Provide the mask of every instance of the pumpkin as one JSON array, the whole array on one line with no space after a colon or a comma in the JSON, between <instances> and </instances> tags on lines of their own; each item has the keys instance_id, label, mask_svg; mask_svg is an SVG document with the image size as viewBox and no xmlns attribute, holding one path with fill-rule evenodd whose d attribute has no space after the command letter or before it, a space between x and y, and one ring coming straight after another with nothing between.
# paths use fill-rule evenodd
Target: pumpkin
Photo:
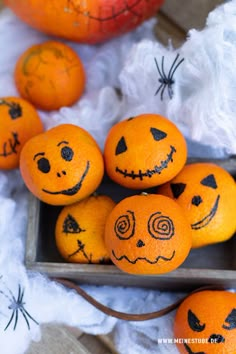
<instances>
[{"instance_id":1,"label":"pumpkin","mask_svg":"<svg viewBox=\"0 0 236 354\"><path fill-rule=\"evenodd\" d=\"M181 207L174 201L170 198L160 195L142 193L144 194L130 196L123 199L116 205L108 216L105 227L105 243L112 261L118 268L127 273L136 274L160 274L169 272L175 269L181 265L188 255L191 247L191 229L189 224Z\"/></svg>"},{"instance_id":2,"label":"pumpkin","mask_svg":"<svg viewBox=\"0 0 236 354\"><path fill-rule=\"evenodd\" d=\"M104 152L105 167L108 175L115 182L125 187L133 189L144 189L153 187L164 183L170 180L178 174L185 164L187 157L187 145L184 137L175 124L163 116L156 114L141 114L121 121L113 126L108 133L105 143Z\"/></svg>"},{"instance_id":3,"label":"pumpkin","mask_svg":"<svg viewBox=\"0 0 236 354\"><path fill-rule=\"evenodd\" d=\"M170 181L158 188L158 193L171 197L184 209L190 223L192 231L193 243L192 247L196 248L225 241L232 237L236 229L236 221L235 217L236 211L236 185L233 177L223 168L213 163L203 163L194 163L186 165L177 176Z\"/></svg>"},{"instance_id":4,"label":"pumpkin","mask_svg":"<svg viewBox=\"0 0 236 354\"><path fill-rule=\"evenodd\" d=\"M15 84L21 96L29 101L35 106L40 109L47 110L56 110L64 106L70 106L78 100L84 92L85 84L85 72L82 61L74 50L70 46L58 41L47 41L42 43L33 45L21 54L16 63L14 73Z\"/></svg>"},{"instance_id":5,"label":"pumpkin","mask_svg":"<svg viewBox=\"0 0 236 354\"><path fill-rule=\"evenodd\" d=\"M25 143L32 137L43 132L43 124L35 108L30 103L23 99L18 97L2 97L0 100L0 144L1 148L0 153L0 169L8 170L18 168L19 166L20 153Z\"/></svg>"},{"instance_id":6,"label":"pumpkin","mask_svg":"<svg viewBox=\"0 0 236 354\"><path fill-rule=\"evenodd\" d=\"M55 233L55 239L57 248L62 257L68 262L77 263L108 263L110 259L104 243L104 235L105 223L108 215L116 204L109 196L96 194L88 197L79 202L64 206L60 212L56 222Z\"/></svg>"},{"instance_id":7,"label":"pumpkin","mask_svg":"<svg viewBox=\"0 0 236 354\"><path fill-rule=\"evenodd\" d=\"M101 182L104 172L104 166L102 153L96 142L93 138L87 131L80 127L72 124L62 124L52 128L45 132L34 137L27 141L22 150L20 156L20 170L23 180L30 191L38 198L44 202L53 205L67 205L78 201L88 196L94 192Z\"/></svg>"},{"instance_id":8,"label":"pumpkin","mask_svg":"<svg viewBox=\"0 0 236 354\"><path fill-rule=\"evenodd\" d=\"M35 28L48 34L67 39L85 43L98 43L130 31L149 18L154 15L162 4L163 0L93 0L34 0L5 0L5 5L9 7L20 19Z\"/></svg>"},{"instance_id":9,"label":"pumpkin","mask_svg":"<svg viewBox=\"0 0 236 354\"><path fill-rule=\"evenodd\" d=\"M189 296L181 303L177 311L174 322L174 336L177 347L181 354L218 354L223 353L232 354L236 354L236 294L223 290L203 290Z\"/></svg>"}]
</instances>

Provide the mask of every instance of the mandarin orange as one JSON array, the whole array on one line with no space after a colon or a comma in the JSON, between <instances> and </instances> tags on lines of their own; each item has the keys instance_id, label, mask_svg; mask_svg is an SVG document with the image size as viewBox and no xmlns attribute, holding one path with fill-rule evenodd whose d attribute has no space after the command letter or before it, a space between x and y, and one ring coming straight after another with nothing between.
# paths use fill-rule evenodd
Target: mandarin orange
<instances>
[{"instance_id":1,"label":"mandarin orange","mask_svg":"<svg viewBox=\"0 0 236 354\"><path fill-rule=\"evenodd\" d=\"M192 230L193 243L192 247L196 248L228 240L233 236L236 229L236 185L234 180L230 173L217 164L201 162L202 163L194 163L186 165L175 178L159 187L157 192L172 198L184 209Z\"/></svg>"},{"instance_id":2,"label":"mandarin orange","mask_svg":"<svg viewBox=\"0 0 236 354\"><path fill-rule=\"evenodd\" d=\"M80 98L84 91L86 78L83 63L75 51L69 46L59 41L47 41L42 43L33 45L24 52L18 59L15 68L14 75L16 86L21 96L29 101L35 106L40 109L47 110L56 110L64 106L71 106Z\"/></svg>"},{"instance_id":3,"label":"mandarin orange","mask_svg":"<svg viewBox=\"0 0 236 354\"><path fill-rule=\"evenodd\" d=\"M112 261L118 268L125 272L133 274L160 274L172 271L181 265L188 255L191 247L191 229L184 212L180 206L171 198L160 195L142 193L144 194L130 196L123 199L116 205L108 216L105 228L105 243Z\"/></svg>"}]
</instances>

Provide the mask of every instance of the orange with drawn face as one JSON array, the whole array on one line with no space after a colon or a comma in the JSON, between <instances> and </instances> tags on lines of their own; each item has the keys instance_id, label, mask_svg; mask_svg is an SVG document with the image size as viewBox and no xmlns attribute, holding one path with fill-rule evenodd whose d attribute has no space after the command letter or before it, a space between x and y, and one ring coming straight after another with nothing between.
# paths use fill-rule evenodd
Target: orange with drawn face
<instances>
[{"instance_id":1,"label":"orange with drawn face","mask_svg":"<svg viewBox=\"0 0 236 354\"><path fill-rule=\"evenodd\" d=\"M29 25L45 33L59 37L86 43L98 43L127 32L133 29L152 16L154 16L164 0L85 0L4 0L5 4L10 7L13 12Z\"/></svg>"},{"instance_id":2,"label":"orange with drawn face","mask_svg":"<svg viewBox=\"0 0 236 354\"><path fill-rule=\"evenodd\" d=\"M149 194L144 193L140 195L133 195L122 200L116 205L108 216L105 228L105 243L111 259L116 266L125 272L133 274L160 274L169 272L179 267L187 257L191 247L191 230L189 224L181 207L174 201L170 198L161 195Z\"/></svg>"},{"instance_id":3,"label":"orange with drawn face","mask_svg":"<svg viewBox=\"0 0 236 354\"><path fill-rule=\"evenodd\" d=\"M115 205L115 202L108 196L100 194L94 194L78 202L63 207L56 221L55 234L55 239L57 248L62 257L68 262L77 263L107 263L110 261L108 253L104 243L104 230L107 217Z\"/></svg>"},{"instance_id":4,"label":"orange with drawn face","mask_svg":"<svg viewBox=\"0 0 236 354\"><path fill-rule=\"evenodd\" d=\"M0 169L7 170L18 168L19 164L20 153L24 145L29 139L43 131L43 124L35 108L30 103L23 99L18 97L2 97L0 100Z\"/></svg>"},{"instance_id":5,"label":"orange with drawn face","mask_svg":"<svg viewBox=\"0 0 236 354\"><path fill-rule=\"evenodd\" d=\"M191 226L192 231L193 243L192 247L196 248L228 240L232 237L236 229L236 185L233 177L223 168L213 163L193 163L185 166L176 177L158 188L158 193L165 195L174 199L184 210Z\"/></svg>"},{"instance_id":6,"label":"orange with drawn face","mask_svg":"<svg viewBox=\"0 0 236 354\"><path fill-rule=\"evenodd\" d=\"M83 199L93 193L100 184L103 177L104 167L102 154L96 142L90 134L80 127L70 124L61 124L31 139L27 142L22 150L20 157L20 169L23 180L30 191L38 198L46 203L54 205L67 205Z\"/></svg>"},{"instance_id":7,"label":"orange with drawn face","mask_svg":"<svg viewBox=\"0 0 236 354\"><path fill-rule=\"evenodd\" d=\"M113 126L108 133L105 144L104 155L106 171L110 178L122 186L133 189L145 189L159 185L168 181L178 174L185 164L187 157L187 148L185 138L174 123L162 116L157 114L143 114L129 118L118 123Z\"/></svg>"},{"instance_id":8,"label":"orange with drawn face","mask_svg":"<svg viewBox=\"0 0 236 354\"><path fill-rule=\"evenodd\" d=\"M187 297L178 308L175 319L174 326L174 337L180 354L235 354L236 352L236 294L222 290L206 290L198 292Z\"/></svg>"}]
</instances>

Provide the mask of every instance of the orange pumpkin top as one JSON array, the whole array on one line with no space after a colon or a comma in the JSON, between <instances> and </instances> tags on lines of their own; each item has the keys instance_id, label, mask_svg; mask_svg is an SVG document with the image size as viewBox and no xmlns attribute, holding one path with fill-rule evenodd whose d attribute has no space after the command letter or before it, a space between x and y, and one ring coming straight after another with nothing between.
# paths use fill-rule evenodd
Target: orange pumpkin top
<instances>
[{"instance_id":1,"label":"orange pumpkin top","mask_svg":"<svg viewBox=\"0 0 236 354\"><path fill-rule=\"evenodd\" d=\"M27 140L38 134L43 132L43 124L35 108L27 101L18 97L2 97L0 100L0 169L8 170L20 167L19 164L20 153Z\"/></svg>"},{"instance_id":2,"label":"orange pumpkin top","mask_svg":"<svg viewBox=\"0 0 236 354\"><path fill-rule=\"evenodd\" d=\"M104 155L106 171L110 178L122 186L133 189L145 189L159 185L168 181L178 174L185 164L187 157L187 145L184 137L175 124L163 116L156 114L142 114L122 121L114 125L109 131L105 142Z\"/></svg>"},{"instance_id":3,"label":"orange pumpkin top","mask_svg":"<svg viewBox=\"0 0 236 354\"><path fill-rule=\"evenodd\" d=\"M186 216L189 220L192 231L193 243L192 247L195 248L228 240L232 237L236 229L236 185L234 180L230 173L218 165L211 163L193 163L185 166L176 177L158 188L158 193L171 197L185 210Z\"/></svg>"},{"instance_id":4,"label":"orange pumpkin top","mask_svg":"<svg viewBox=\"0 0 236 354\"><path fill-rule=\"evenodd\" d=\"M164 0L124 0L53 0L4 0L5 4L11 8L15 14L21 18L24 22L37 29L48 34L67 39L87 43L97 43L129 31L136 27L144 21L154 15L162 4Z\"/></svg>"},{"instance_id":5,"label":"orange pumpkin top","mask_svg":"<svg viewBox=\"0 0 236 354\"><path fill-rule=\"evenodd\" d=\"M21 152L20 159L20 169L23 180L30 191L41 200L49 204L56 205L67 205L78 201L92 194L100 184L103 177L104 169L103 156L96 142L90 134L80 127L72 124L61 124L29 140L24 146Z\"/></svg>"},{"instance_id":6,"label":"orange pumpkin top","mask_svg":"<svg viewBox=\"0 0 236 354\"><path fill-rule=\"evenodd\" d=\"M34 45L27 49L17 60L14 73L14 77L17 88L21 96L29 101L38 108L45 110L56 110L63 106L69 106L76 102L81 96L85 88L85 72L82 61L74 50L64 43L57 41L48 41Z\"/></svg>"},{"instance_id":7,"label":"orange pumpkin top","mask_svg":"<svg viewBox=\"0 0 236 354\"><path fill-rule=\"evenodd\" d=\"M174 335L178 350L182 354L194 353L211 354L219 354L223 353L232 354L236 354L236 294L227 291L219 290L207 290L198 292L187 297L179 307L176 314L174 325Z\"/></svg>"},{"instance_id":8,"label":"orange pumpkin top","mask_svg":"<svg viewBox=\"0 0 236 354\"><path fill-rule=\"evenodd\" d=\"M116 266L125 272L133 274L160 274L172 271L181 265L188 255L190 250L192 241L191 236L191 230L189 224L181 207L174 201L170 198L160 195L150 194L134 195L123 199L116 205L108 216L105 228L105 243L111 259Z\"/></svg>"}]
</instances>

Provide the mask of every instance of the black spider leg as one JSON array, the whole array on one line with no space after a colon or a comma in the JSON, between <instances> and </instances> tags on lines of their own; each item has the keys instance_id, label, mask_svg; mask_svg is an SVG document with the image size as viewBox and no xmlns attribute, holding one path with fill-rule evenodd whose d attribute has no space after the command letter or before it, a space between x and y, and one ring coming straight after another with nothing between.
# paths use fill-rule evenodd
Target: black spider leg
<instances>
[{"instance_id":1,"label":"black spider leg","mask_svg":"<svg viewBox=\"0 0 236 354\"><path fill-rule=\"evenodd\" d=\"M27 318L27 316L34 322L38 325L40 324L28 313L29 312L25 309L24 304L23 302L22 302L24 294L24 289L23 289L20 302L22 304L19 308L19 309L21 312L27 324L28 329L30 330L30 327L29 322Z\"/></svg>"},{"instance_id":2,"label":"black spider leg","mask_svg":"<svg viewBox=\"0 0 236 354\"><path fill-rule=\"evenodd\" d=\"M168 76L166 76L164 68L164 56L162 56L161 69L160 71L160 69L157 61L156 58L154 58L158 72L160 76L159 81L161 83L156 92L155 95L157 95L161 89L161 100L163 100L163 98L164 92L167 86L168 90L169 98L172 99L173 95L173 91L172 86L174 83L173 77L175 72L179 66L184 60L184 58L180 60L178 64L175 66L176 63L179 57L179 54L177 54L175 59L171 66L170 70L169 71Z\"/></svg>"},{"instance_id":3,"label":"black spider leg","mask_svg":"<svg viewBox=\"0 0 236 354\"><path fill-rule=\"evenodd\" d=\"M179 57L179 54L177 54L175 59L169 71L167 79L168 83L167 85L168 89L168 91L170 99L173 97L173 90L172 86L174 83L174 82L173 78L174 74L179 66L184 60L184 58L183 58L178 62L176 66L175 65Z\"/></svg>"},{"instance_id":4,"label":"black spider leg","mask_svg":"<svg viewBox=\"0 0 236 354\"><path fill-rule=\"evenodd\" d=\"M162 56L162 72L161 72L157 61L156 58L154 58L158 72L160 76L159 80L157 80L161 83L160 85L155 93L156 96L162 88L161 95L161 100L163 100L163 94L167 84L166 85L167 78L164 71L164 56Z\"/></svg>"},{"instance_id":5,"label":"black spider leg","mask_svg":"<svg viewBox=\"0 0 236 354\"><path fill-rule=\"evenodd\" d=\"M16 307L17 301L18 299L19 302L19 298L20 294L18 289L18 298L16 301L16 299L13 294L10 290L11 289L8 289L12 297L11 302L11 303L8 308L13 310L12 314L9 321L6 326L4 330L5 332L10 325L14 318L15 315L15 322L14 327L13 329L15 330L18 320L18 308ZM14 304L14 308L13 306Z\"/></svg>"},{"instance_id":6,"label":"black spider leg","mask_svg":"<svg viewBox=\"0 0 236 354\"><path fill-rule=\"evenodd\" d=\"M21 290L21 287L19 283L18 290L18 292L17 301L10 289L8 289L12 297L10 307L9 305L9 309L12 309L13 311L10 319L4 330L7 330L14 318L15 315L15 321L14 325L13 330L15 330L18 322L18 313L19 309L24 318L26 322L28 328L30 331L30 327L29 322L27 316L33 321L37 324L39 324L28 312L24 307L25 303L23 303L24 291L25 290Z\"/></svg>"}]
</instances>

